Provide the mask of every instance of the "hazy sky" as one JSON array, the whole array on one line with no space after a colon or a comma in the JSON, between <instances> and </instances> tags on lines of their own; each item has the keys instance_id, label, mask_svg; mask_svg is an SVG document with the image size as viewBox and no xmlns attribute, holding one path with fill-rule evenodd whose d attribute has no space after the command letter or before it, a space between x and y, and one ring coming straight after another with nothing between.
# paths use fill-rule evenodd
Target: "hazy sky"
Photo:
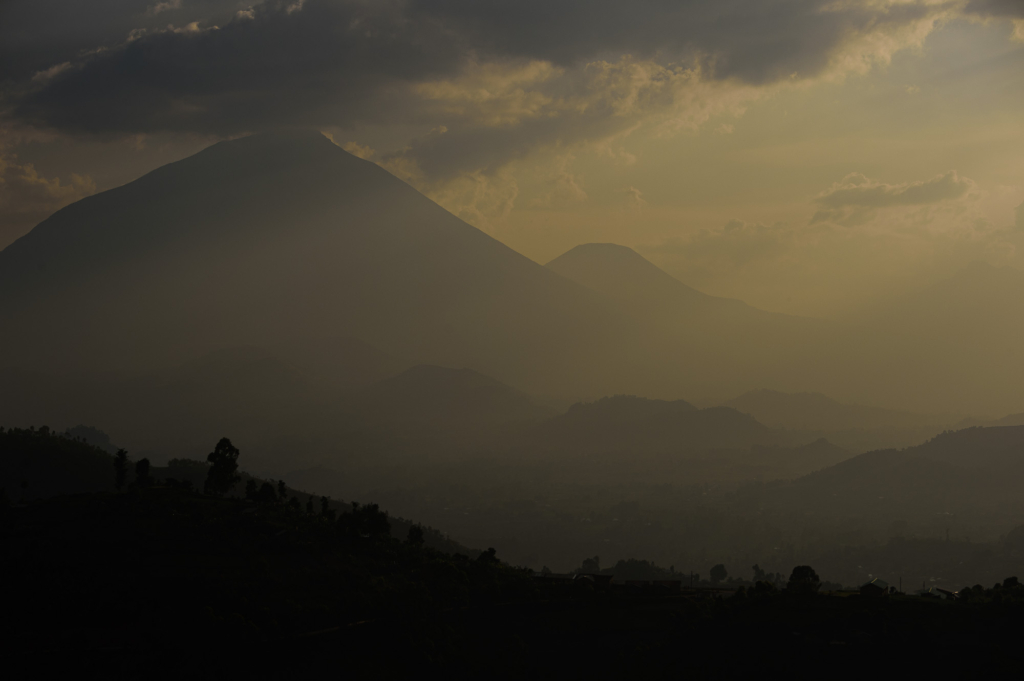
<instances>
[{"instance_id":1,"label":"hazy sky","mask_svg":"<svg viewBox=\"0 0 1024 681\"><path fill-rule=\"evenodd\" d=\"M710 293L739 297L767 309L825 316L860 313L882 298L926 285L976 260L1024 268L1024 0L492 0L267 0L4 0L0 10L0 248L64 204L129 180L223 138L281 126L316 126L347 149L382 164L458 215L541 263L582 242L610 241L633 247L683 281Z\"/></svg>"}]
</instances>

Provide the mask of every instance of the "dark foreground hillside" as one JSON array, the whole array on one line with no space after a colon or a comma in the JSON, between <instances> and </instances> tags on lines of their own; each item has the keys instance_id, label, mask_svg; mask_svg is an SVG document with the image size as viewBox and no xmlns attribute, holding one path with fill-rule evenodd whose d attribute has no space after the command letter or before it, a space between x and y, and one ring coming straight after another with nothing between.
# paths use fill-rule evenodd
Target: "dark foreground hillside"
<instances>
[{"instance_id":1,"label":"dark foreground hillside","mask_svg":"<svg viewBox=\"0 0 1024 681\"><path fill-rule=\"evenodd\" d=\"M656 585L602 585L589 579L540 579L499 562L489 551L475 559L443 553L389 537L384 515L367 508L335 517L280 505L211 497L172 487L133 488L122 494L101 493L59 497L3 509L0 539L6 550L1 573L5 589L3 669L40 673L57 667L103 677L300 678L315 674L390 678L442 673L451 676L598 678L683 673L712 678L776 672L863 673L898 658L918 671L935 668L1004 673L1024 662L1019 646L1024 610L1024 588L976 589L956 603L899 596L821 595L802 582L780 592L762 583L748 591L676 591Z\"/></svg>"}]
</instances>

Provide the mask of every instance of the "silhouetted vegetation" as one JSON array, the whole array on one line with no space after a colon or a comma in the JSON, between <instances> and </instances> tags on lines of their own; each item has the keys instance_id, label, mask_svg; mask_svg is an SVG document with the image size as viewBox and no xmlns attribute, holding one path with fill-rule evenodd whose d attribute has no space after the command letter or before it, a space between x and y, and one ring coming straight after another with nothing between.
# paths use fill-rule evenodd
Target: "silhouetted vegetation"
<instances>
[{"instance_id":1,"label":"silhouetted vegetation","mask_svg":"<svg viewBox=\"0 0 1024 681\"><path fill-rule=\"evenodd\" d=\"M118 492L124 487L127 469L127 452L123 449L119 449L116 454L114 462L115 474L115 488Z\"/></svg>"},{"instance_id":2,"label":"silhouetted vegetation","mask_svg":"<svg viewBox=\"0 0 1024 681\"><path fill-rule=\"evenodd\" d=\"M821 581L816 572L809 566L795 566L788 581L787 589L791 594L810 595L817 593L821 586Z\"/></svg>"},{"instance_id":3,"label":"silhouetted vegetation","mask_svg":"<svg viewBox=\"0 0 1024 681\"><path fill-rule=\"evenodd\" d=\"M148 458L143 458L135 463L135 484L141 487L147 487L152 484L152 480L150 476L150 463Z\"/></svg>"},{"instance_id":4,"label":"silhouetted vegetation","mask_svg":"<svg viewBox=\"0 0 1024 681\"><path fill-rule=\"evenodd\" d=\"M651 587L605 585L587 580L534 579L529 572L503 565L492 548L473 558L434 552L413 539L398 541L380 531L387 517L372 505L359 506L331 521L328 516L304 514L285 504L206 496L158 484L143 494L62 496L15 510L0 523L0 538L12 556L2 566L4 582L21 586L8 600L2 634L8 643L7 668L36 665L37 670L73 657L75 669L109 677L134 674L139 666L159 663L161 670L188 674L198 667L213 673L319 673L343 662L347 672L359 675L440 672L475 675L499 669L498 675L649 675L670 672L725 675L819 669L822 664L869 670L874 663L853 651L888 649L887 660L900 651L920 668L967 669L992 673L1007 672L1022 661L1017 642L1024 613L1024 587L1011 577L990 588L970 587L954 602L939 595L863 598L851 592L817 596L818 577L810 566L796 566L783 592L764 582L718 590L690 590L687 577L668 571L639 573L655 567L642 561L617 566L616 581L657 580ZM918 658L918 652L954 641L971 656ZM69 658L40 658L40 652L56 647L73 655ZM116 656L97 644L102 640L116 640ZM744 641L744 655L731 655L736 641ZM388 654L400 640L402 655ZM695 654L680 654L680 641ZM682 590L664 588L675 580Z\"/></svg>"},{"instance_id":5,"label":"silhouetted vegetation","mask_svg":"<svg viewBox=\"0 0 1024 681\"><path fill-rule=\"evenodd\" d=\"M222 438L217 444L215 450L207 456L207 460L210 464L204 489L208 494L219 495L226 494L241 478L237 475L239 450L233 446L228 438Z\"/></svg>"},{"instance_id":6,"label":"silhouetted vegetation","mask_svg":"<svg viewBox=\"0 0 1024 681\"><path fill-rule=\"evenodd\" d=\"M706 668L669 654L677 637L700 642L702 652L729 657L720 642L749 636L764 654L784 644L775 629L800 632L800 665L832 659L841 645L925 645L952 637L985 653L989 670L1016 663L1007 641L1024 609L1024 589L1013 576L1024 552L1024 525L988 544L940 539L898 539L872 547L848 548L784 569L780 555L769 556L775 573L754 563L748 578L730 574L731 559L706 562L700 573L637 558L621 558L604 568L599 554L584 559L573 575L548 575L538 582L528 571L504 565L494 547L479 553L446 554L427 547L426 537L437 543L436 533L404 520L399 528L378 504L340 503L308 495L306 509L282 481L259 480L238 471L239 452L224 438L206 463L175 458L166 468L150 467L147 458L134 462L135 483L126 494L115 494L118 461L127 467L127 454L113 455L64 434L42 429L0 431L5 476L0 487L17 489L17 471L28 471L51 489L78 476L76 493L96 479L104 492L18 504L3 513L4 541L16 558L5 567L8 583L24 584L28 599L13 612L8 638L26 655L50 645L75 646L85 620L89 631L116 631L127 660L173 659L184 669L211 655L223 664L246 664L208 641L227 641L255 659L312 670L343 652L357 669L408 671L406 664L430 669L485 668L485 660L526 671L567 663L566 649L597 672ZM907 595L883 593L871 602L839 586L832 575L849 573L848 586L859 586L862 572L883 574L895 590L901 577L879 570L878 565L899 567ZM633 533L649 522L641 504L620 501L610 506L611 518ZM994 586L963 586L954 602L943 565ZM591 642L609 638L626 642L612 662L596 665L605 651ZM380 653L400 636L414 652L401 660ZM942 567L946 581L926 581L919 597L915 576ZM212 494L196 494L193 480L209 484ZM742 664L722 661L719 670L744 669ZM955 458L959 449L943 445L943 456ZM245 480L244 494L231 496L239 480ZM818 474L818 484L833 484L827 474ZM550 647L548 636L569 646ZM768 635L756 624L771 621ZM780 489L801 490L803 481ZM91 658L97 670L108 662ZM218 488L211 480L232 481Z\"/></svg>"}]
</instances>

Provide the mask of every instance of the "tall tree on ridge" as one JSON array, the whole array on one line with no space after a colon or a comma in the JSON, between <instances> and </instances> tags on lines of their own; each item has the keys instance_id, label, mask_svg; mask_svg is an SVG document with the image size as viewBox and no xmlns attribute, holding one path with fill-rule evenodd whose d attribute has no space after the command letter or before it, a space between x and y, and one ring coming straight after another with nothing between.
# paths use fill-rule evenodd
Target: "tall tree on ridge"
<instances>
[{"instance_id":1,"label":"tall tree on ridge","mask_svg":"<svg viewBox=\"0 0 1024 681\"><path fill-rule=\"evenodd\" d=\"M125 481L127 469L127 451L124 449L119 449L116 454L114 459L115 477L115 488L118 492L123 488Z\"/></svg>"},{"instance_id":2,"label":"tall tree on ridge","mask_svg":"<svg viewBox=\"0 0 1024 681\"><path fill-rule=\"evenodd\" d=\"M214 496L220 496L229 492L234 485L241 480L237 474L239 451L228 438L222 438L217 444L215 450L207 456L207 461L211 463L203 491Z\"/></svg>"}]
</instances>

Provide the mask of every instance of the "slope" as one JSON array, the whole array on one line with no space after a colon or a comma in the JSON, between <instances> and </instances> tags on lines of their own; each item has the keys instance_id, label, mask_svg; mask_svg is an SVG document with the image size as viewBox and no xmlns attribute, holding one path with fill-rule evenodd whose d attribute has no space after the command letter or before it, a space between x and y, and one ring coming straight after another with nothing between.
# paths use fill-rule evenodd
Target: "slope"
<instances>
[{"instance_id":1,"label":"slope","mask_svg":"<svg viewBox=\"0 0 1024 681\"><path fill-rule=\"evenodd\" d=\"M20 367L50 367L76 371L101 368L136 371L174 364L225 346L290 347L317 338L354 336L387 353L422 361L470 366L517 384L564 385L620 343L624 327L598 296L540 266L456 218L378 166L348 154L319 134L303 131L260 135L216 144L194 156L163 167L127 185L84 199L59 211L0 253L0 338L6 362L16 357Z\"/></svg>"},{"instance_id":2,"label":"slope","mask_svg":"<svg viewBox=\"0 0 1024 681\"><path fill-rule=\"evenodd\" d=\"M716 297L704 294L682 283L650 262L628 247L609 243L587 243L575 247L546 264L547 268L569 279L617 300L655 310L675 309L678 313L717 315L722 320L747 316L765 317L770 316L738 300Z\"/></svg>"},{"instance_id":3,"label":"slope","mask_svg":"<svg viewBox=\"0 0 1024 681\"><path fill-rule=\"evenodd\" d=\"M548 268L615 301L638 329L644 353L666 360L661 376L663 381L651 395L670 393L670 379L685 387L687 393L713 402L727 399L729 390L740 392L751 389L758 380L777 389L806 390L812 386L841 386L848 374L851 353L847 351L844 330L829 322L761 311L738 300L709 296L685 285L627 247L614 244L581 244L548 263Z\"/></svg>"},{"instance_id":4,"label":"slope","mask_svg":"<svg viewBox=\"0 0 1024 681\"><path fill-rule=\"evenodd\" d=\"M940 423L938 418L908 412L861 405L844 404L819 393L799 393L789 394L767 389L752 390L723 404L749 414L766 425L794 429L817 430L839 430L859 428L883 428L919 426Z\"/></svg>"},{"instance_id":5,"label":"slope","mask_svg":"<svg viewBox=\"0 0 1024 681\"><path fill-rule=\"evenodd\" d=\"M765 427L749 416L729 408L711 408L701 410L682 400L666 401L619 395L588 403L576 403L564 414L553 418L538 426L530 438L534 446L543 451L556 451L562 456L585 455L615 452L631 452L645 454L694 452L714 448L731 448L778 443L784 436Z\"/></svg>"},{"instance_id":6,"label":"slope","mask_svg":"<svg viewBox=\"0 0 1024 681\"><path fill-rule=\"evenodd\" d=\"M513 423L536 421L553 415L552 411L538 405L527 395L491 378L469 369L456 369L427 365L419 365L378 383L359 393L353 404L353 410L369 423L401 423L422 425L448 431L471 430Z\"/></svg>"}]
</instances>

